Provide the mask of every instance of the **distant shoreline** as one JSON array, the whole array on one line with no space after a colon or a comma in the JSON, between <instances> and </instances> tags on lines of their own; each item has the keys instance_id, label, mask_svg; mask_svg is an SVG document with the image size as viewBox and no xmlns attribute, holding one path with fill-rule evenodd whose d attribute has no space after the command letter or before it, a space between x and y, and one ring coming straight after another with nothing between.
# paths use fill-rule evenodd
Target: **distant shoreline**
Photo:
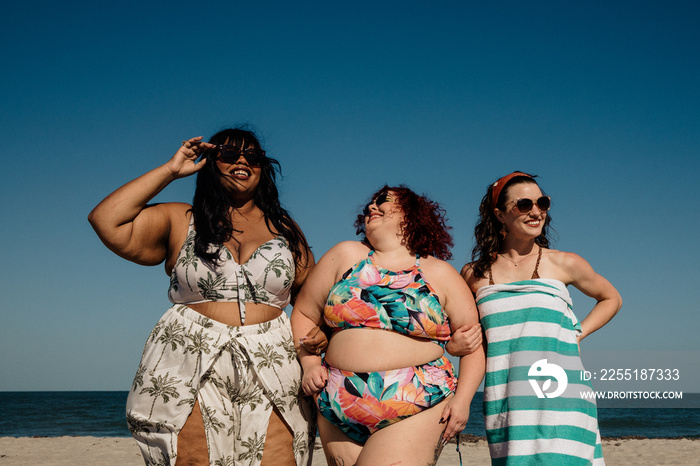
<instances>
[{"instance_id":1,"label":"distant shoreline","mask_svg":"<svg viewBox=\"0 0 700 466\"><path fill-rule=\"evenodd\" d=\"M125 405L128 391L47 391L25 392L0 392L0 404L4 407L3 416L0 420L0 437L24 438L53 438L67 436L109 438L130 438L125 419ZM683 410L680 417L678 408L598 408L598 420L603 439L692 439L700 436L700 409L692 407ZM482 408L483 392L476 392L470 408L470 418L462 435L464 439L484 440L485 430ZM696 403L695 397L700 395L685 394L688 402Z\"/></svg>"}]
</instances>

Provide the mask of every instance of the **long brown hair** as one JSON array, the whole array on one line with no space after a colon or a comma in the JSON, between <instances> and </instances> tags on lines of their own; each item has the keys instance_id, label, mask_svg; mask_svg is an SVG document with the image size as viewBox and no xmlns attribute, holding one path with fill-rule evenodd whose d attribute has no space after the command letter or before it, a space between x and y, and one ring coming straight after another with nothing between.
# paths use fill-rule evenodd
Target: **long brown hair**
<instances>
[{"instance_id":1,"label":"long brown hair","mask_svg":"<svg viewBox=\"0 0 700 466\"><path fill-rule=\"evenodd\" d=\"M203 157L210 160L197 175L195 194L192 205L196 233L195 240L195 253L207 262L216 264L220 249L209 251L209 244L219 247L230 239L235 229L230 214L231 199L230 195L221 183L222 174L214 162L218 152L218 148L204 152ZM309 246L303 234L288 212L281 205L276 184L276 175L280 168L279 161L265 156L261 164L261 178L254 195L254 203L263 213L268 229L283 236L287 241L294 257L297 266L305 268L308 264L301 262L306 257ZM228 143L237 147L247 147L251 145L256 149L261 149L260 143L254 132L241 128L222 130L210 138L210 143L218 145Z\"/></svg>"}]
</instances>

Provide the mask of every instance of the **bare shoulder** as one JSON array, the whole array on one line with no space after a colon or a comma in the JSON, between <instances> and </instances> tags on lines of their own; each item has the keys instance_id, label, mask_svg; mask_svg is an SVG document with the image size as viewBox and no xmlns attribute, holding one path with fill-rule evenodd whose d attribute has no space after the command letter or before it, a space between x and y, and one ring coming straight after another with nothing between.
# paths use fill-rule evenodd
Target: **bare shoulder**
<instances>
[{"instance_id":1,"label":"bare shoulder","mask_svg":"<svg viewBox=\"0 0 700 466\"><path fill-rule=\"evenodd\" d=\"M168 245L165 264L166 270L166 274L170 272L185 241L188 233L190 219L192 214L190 204L171 202L149 206L149 208L160 209L167 218L170 228L168 235Z\"/></svg>"},{"instance_id":2,"label":"bare shoulder","mask_svg":"<svg viewBox=\"0 0 700 466\"><path fill-rule=\"evenodd\" d=\"M170 247L175 247L179 250L178 246L184 242L187 232L191 216L191 207L189 204L176 202L170 202L166 203L150 205L147 208L157 211L159 215L166 219L170 227L169 236Z\"/></svg>"},{"instance_id":3,"label":"bare shoulder","mask_svg":"<svg viewBox=\"0 0 700 466\"><path fill-rule=\"evenodd\" d=\"M547 249L543 249L543 257L545 257L556 267L566 270L572 270L584 266L588 266L588 262L576 253Z\"/></svg>"},{"instance_id":4,"label":"bare shoulder","mask_svg":"<svg viewBox=\"0 0 700 466\"><path fill-rule=\"evenodd\" d=\"M450 264L444 260L438 259L433 256L420 257L420 265L421 269L425 272L434 274L438 274L442 276L448 275L449 276L458 275L457 270Z\"/></svg>"},{"instance_id":5,"label":"bare shoulder","mask_svg":"<svg viewBox=\"0 0 700 466\"><path fill-rule=\"evenodd\" d=\"M450 318L454 329L463 325L476 323L477 317L476 308L472 294L464 280L460 274L452 265L445 261L432 257L421 258L421 268L427 281L437 294L444 309Z\"/></svg>"},{"instance_id":6,"label":"bare shoulder","mask_svg":"<svg viewBox=\"0 0 700 466\"><path fill-rule=\"evenodd\" d=\"M485 277L479 278L476 277L474 271L475 262L471 262L464 265L461 270L460 274L463 280L466 282L472 293L476 293L479 288L483 286L488 285L488 281Z\"/></svg>"},{"instance_id":7,"label":"bare shoulder","mask_svg":"<svg viewBox=\"0 0 700 466\"><path fill-rule=\"evenodd\" d=\"M474 273L473 268L474 264L475 263L471 262L466 264L461 268L460 274L464 280L468 283L474 278Z\"/></svg>"},{"instance_id":8,"label":"bare shoulder","mask_svg":"<svg viewBox=\"0 0 700 466\"><path fill-rule=\"evenodd\" d=\"M449 263L431 256L420 258L420 267L426 279L438 292L438 294L445 293L464 286L464 281L457 270Z\"/></svg>"},{"instance_id":9,"label":"bare shoulder","mask_svg":"<svg viewBox=\"0 0 700 466\"><path fill-rule=\"evenodd\" d=\"M187 229L190 217L190 212L191 207L189 204L168 202L169 203L151 204L147 205L138 215L133 221L132 240L134 245L141 247L144 245L151 245L146 247L153 247L159 244L164 246L183 241L187 233Z\"/></svg>"},{"instance_id":10,"label":"bare shoulder","mask_svg":"<svg viewBox=\"0 0 700 466\"><path fill-rule=\"evenodd\" d=\"M325 253L310 272L300 292L297 304L301 303L303 305L309 301L314 302L316 306L321 306L328 295L328 292L332 285L338 281L342 274L368 254L369 248L358 242L346 241L337 244Z\"/></svg>"},{"instance_id":11,"label":"bare shoulder","mask_svg":"<svg viewBox=\"0 0 700 466\"><path fill-rule=\"evenodd\" d=\"M162 208L171 218L175 222L189 222L192 207L190 204L177 202L168 202L170 203L157 204L152 207Z\"/></svg>"},{"instance_id":12,"label":"bare shoulder","mask_svg":"<svg viewBox=\"0 0 700 466\"><path fill-rule=\"evenodd\" d=\"M344 270L350 267L368 255L370 248L358 241L344 241L335 245L324 254L319 261L318 264L326 273L330 271Z\"/></svg>"},{"instance_id":13,"label":"bare shoulder","mask_svg":"<svg viewBox=\"0 0 700 466\"><path fill-rule=\"evenodd\" d=\"M557 278L568 285L577 282L582 277L594 274L593 269L587 261L579 255L571 252L543 249L543 258L546 263L545 268L549 270L543 277L546 275L552 278Z\"/></svg>"},{"instance_id":14,"label":"bare shoulder","mask_svg":"<svg viewBox=\"0 0 700 466\"><path fill-rule=\"evenodd\" d=\"M338 259L345 259L357 256L361 254L366 256L370 251L369 247L358 241L343 241L335 245L324 254L324 257L329 256Z\"/></svg>"}]
</instances>

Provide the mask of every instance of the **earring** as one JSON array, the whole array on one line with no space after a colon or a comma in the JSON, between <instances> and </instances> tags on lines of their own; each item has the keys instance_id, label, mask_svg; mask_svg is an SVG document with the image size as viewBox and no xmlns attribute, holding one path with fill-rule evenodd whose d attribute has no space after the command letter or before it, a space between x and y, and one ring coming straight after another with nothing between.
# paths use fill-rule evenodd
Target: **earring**
<instances>
[{"instance_id":1,"label":"earring","mask_svg":"<svg viewBox=\"0 0 700 466\"><path fill-rule=\"evenodd\" d=\"M505 225L503 225L501 231L500 229L500 234L503 240L504 239L505 239L507 235L507 231Z\"/></svg>"}]
</instances>

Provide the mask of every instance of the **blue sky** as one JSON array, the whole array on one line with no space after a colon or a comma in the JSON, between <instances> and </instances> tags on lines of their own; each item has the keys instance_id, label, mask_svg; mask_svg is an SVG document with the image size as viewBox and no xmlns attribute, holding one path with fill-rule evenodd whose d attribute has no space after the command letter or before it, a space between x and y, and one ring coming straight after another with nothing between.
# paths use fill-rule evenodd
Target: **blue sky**
<instances>
[{"instance_id":1,"label":"blue sky","mask_svg":"<svg viewBox=\"0 0 700 466\"><path fill-rule=\"evenodd\" d=\"M210 135L233 124L250 123L259 131L269 154L282 162L281 200L302 227L318 258L336 242L354 238L353 217L370 193L382 185L404 183L445 206L455 238L453 266L459 268L467 261L479 202L490 182L515 169L539 174L541 186L551 197L557 249L577 252L619 288L625 302L622 311L607 327L583 341L584 362L590 370L614 360L618 367L681 367L681 380L670 388L700 392L697 286L700 254L697 180L700 173L700 5L691 1L385 2L42 2L24 1L5 6L0 31L4 66L0 114L0 139L6 152L1 178L3 260L0 312L0 390L127 390L149 331L167 308L167 279L162 266L146 268L121 260L100 244L85 216L105 195L129 180L168 160L184 138ZM191 201L193 178L172 183L156 201ZM594 303L573 292L576 315L583 318Z\"/></svg>"}]
</instances>

